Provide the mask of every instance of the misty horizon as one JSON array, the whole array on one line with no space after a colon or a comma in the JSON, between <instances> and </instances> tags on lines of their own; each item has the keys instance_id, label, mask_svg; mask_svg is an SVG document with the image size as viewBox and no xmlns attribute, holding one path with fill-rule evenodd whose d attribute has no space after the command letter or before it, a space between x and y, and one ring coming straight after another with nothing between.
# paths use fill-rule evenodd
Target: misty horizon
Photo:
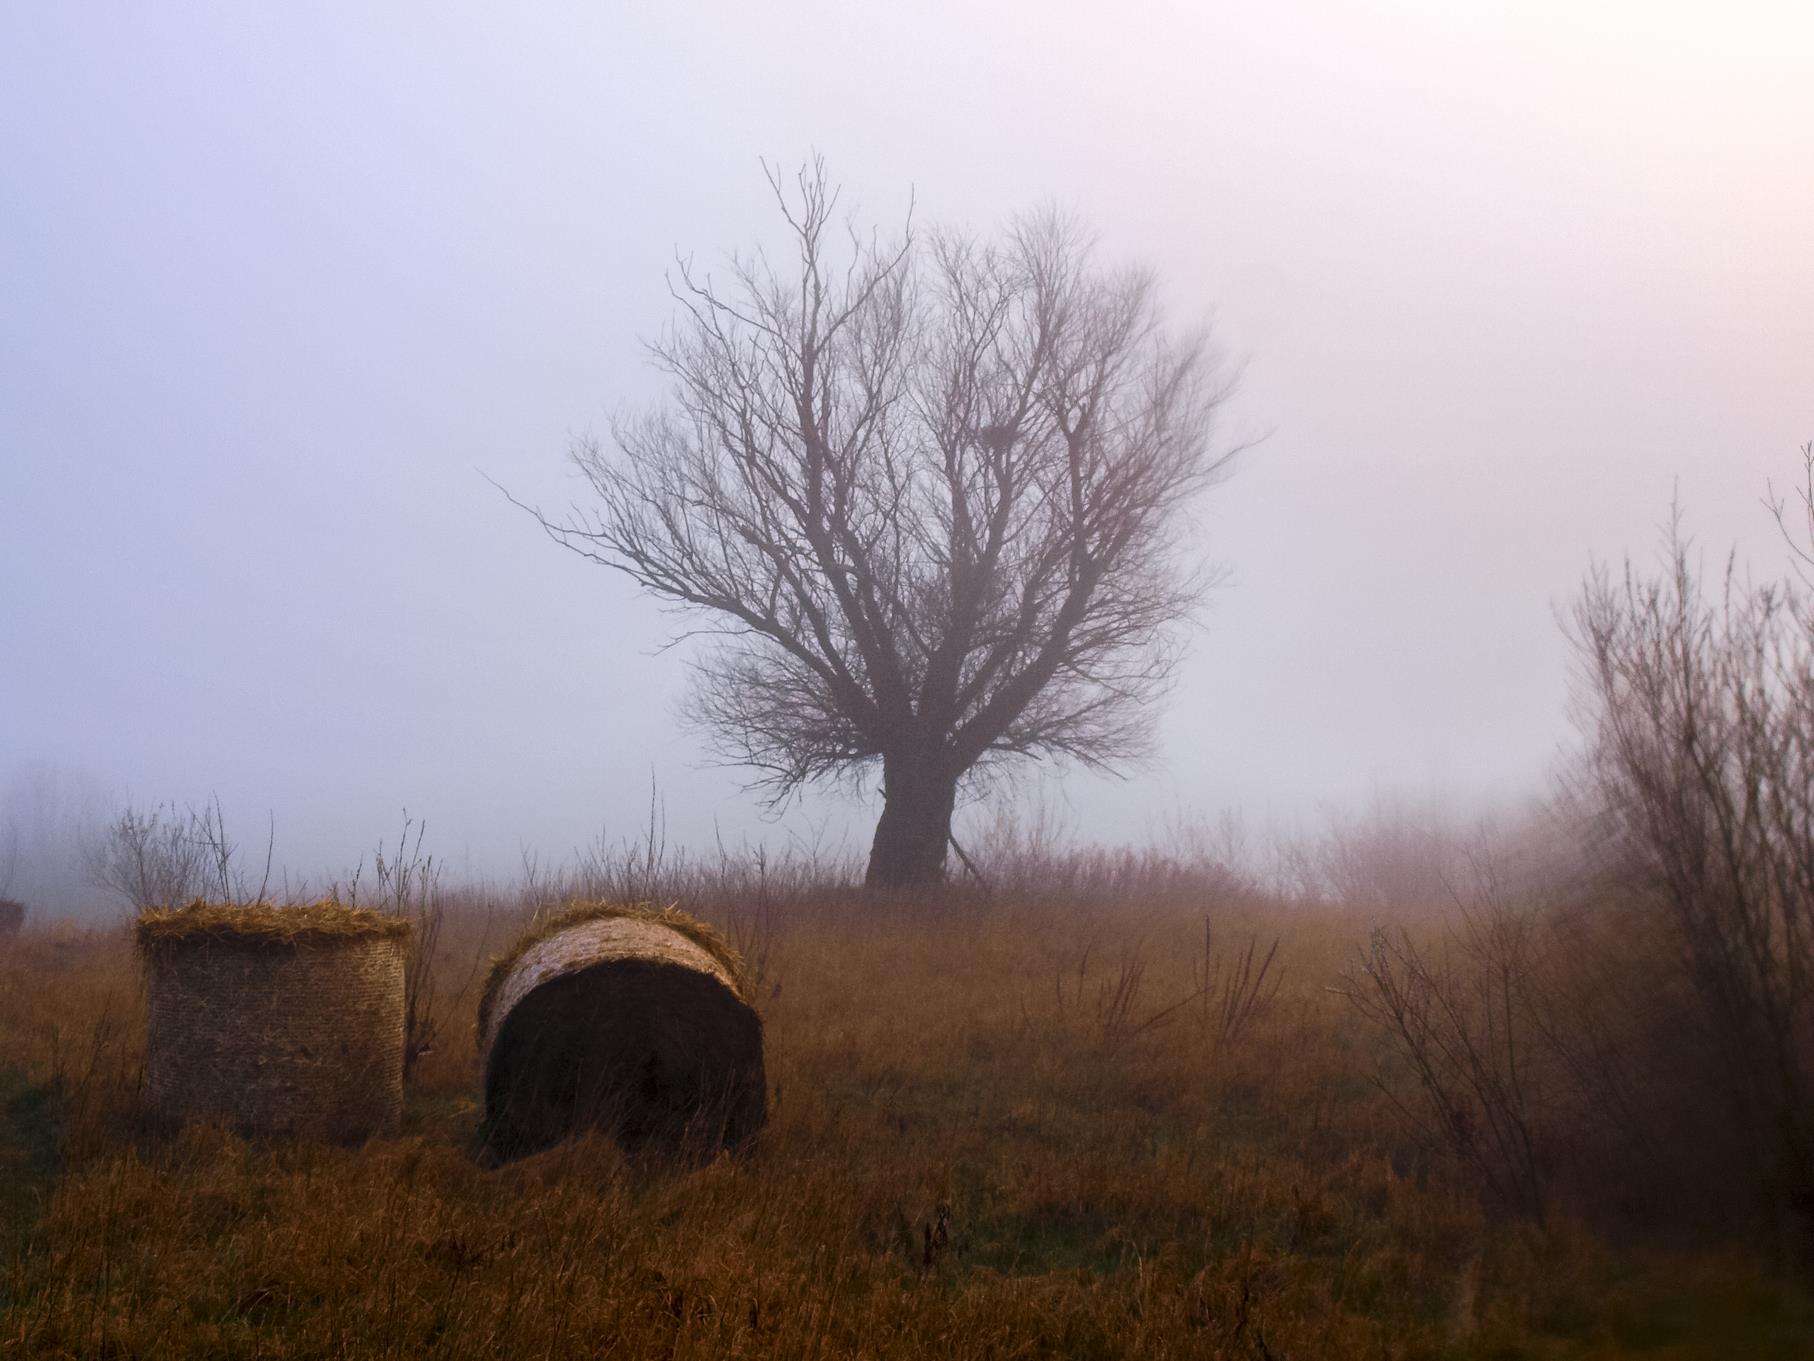
<instances>
[{"instance_id":1,"label":"misty horizon","mask_svg":"<svg viewBox=\"0 0 1814 1361\"><path fill-rule=\"evenodd\" d=\"M1731 549L1762 578L1791 566L1763 498L1794 483L1814 421L1814 128L1803 66L1814 18L1786 4L1713 17L1686 6L1470 12L1413 4L1365 18L1313 3L1255 13L941 8L929 16L792 8L784 14L519 15L504 29L473 9L429 25L321 11L259 20L41 11L0 20L1 212L0 573L0 810L29 822L38 789L94 813L218 800L242 848L312 878L344 873L414 816L450 873L499 877L647 827L652 788L672 846L867 846L875 794L816 793L773 819L674 717L689 651L662 649L678 622L619 577L562 553L495 488L555 508L589 495L566 459L571 441L663 396L640 348L675 316L665 277L679 256L708 267L777 238L760 160L786 168L823 152L857 222L888 235L906 218L994 234L1017 213L1053 202L1098 231L1106 258L1151 265L1169 318L1206 318L1241 379L1218 434L1255 444L1200 502L1198 548L1227 569L1160 717L1159 758L1124 779L1030 769L1011 795L1056 809L1082 842L1143 845L1234 808L1256 829L1305 829L1398 798L1473 816L1539 797L1570 744L1568 646L1557 620L1594 560L1650 562L1674 500L1711 572Z\"/></svg>"}]
</instances>

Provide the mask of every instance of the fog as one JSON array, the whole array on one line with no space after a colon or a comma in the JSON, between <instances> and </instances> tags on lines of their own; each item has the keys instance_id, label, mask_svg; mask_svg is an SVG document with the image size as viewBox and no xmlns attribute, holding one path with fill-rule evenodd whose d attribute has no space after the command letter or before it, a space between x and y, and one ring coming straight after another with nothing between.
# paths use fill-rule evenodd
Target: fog
<instances>
[{"instance_id":1,"label":"fog","mask_svg":"<svg viewBox=\"0 0 1814 1361\"><path fill-rule=\"evenodd\" d=\"M0 23L0 779L16 826L54 810L218 797L231 822L296 868L343 868L413 814L450 866L489 873L645 824L654 782L675 844L867 840L874 799L811 798L773 819L675 718L687 649L660 650L679 622L617 576L558 549L492 485L553 508L587 494L565 459L571 439L662 393L639 348L672 317L664 271L778 237L762 168L824 153L857 220L893 231L906 217L992 232L1026 207L1056 201L1096 227L1106 256L1151 263L1181 324L1209 316L1241 379L1222 437L1257 442L1199 512L1202 553L1228 566L1162 721L1161 758L1123 782L1059 771L1018 791L1061 805L1081 836L1133 842L1192 809L1291 821L1404 788L1469 807L1536 793L1568 742L1568 651L1555 619L1593 559L1650 554L1674 496L1712 564L1734 547L1766 576L1787 567L1762 497L1799 474L1797 446L1814 436L1814 11L1802 4L1431 4L1319 5L510 6L9 7Z\"/></svg>"}]
</instances>

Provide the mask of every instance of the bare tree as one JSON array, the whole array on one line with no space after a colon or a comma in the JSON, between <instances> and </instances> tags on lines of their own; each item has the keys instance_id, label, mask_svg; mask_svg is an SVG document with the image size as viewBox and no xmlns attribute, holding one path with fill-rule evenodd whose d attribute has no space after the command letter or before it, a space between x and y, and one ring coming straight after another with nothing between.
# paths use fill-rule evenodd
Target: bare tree
<instances>
[{"instance_id":1,"label":"bare tree","mask_svg":"<svg viewBox=\"0 0 1814 1361\"><path fill-rule=\"evenodd\" d=\"M817 161L788 185L768 172L798 258L732 257L727 285L679 264L679 323L649 351L675 388L666 406L613 424L614 449L581 440L572 453L600 501L559 521L534 512L552 538L698 617L715 642L696 660L689 714L776 805L816 779L856 779L879 762L884 802L867 869L871 885L904 887L941 877L958 790L1010 757L1060 758L1111 770L1149 749L1152 701L1165 690L1181 652L1180 626L1210 581L1184 554L1188 504L1229 461L1209 448L1212 414L1226 394L1205 333L1172 336L1162 324L1150 274L1099 269L1086 234L1054 213L1023 219L997 244L942 231L889 244L831 230L837 195Z\"/></svg>"}]
</instances>

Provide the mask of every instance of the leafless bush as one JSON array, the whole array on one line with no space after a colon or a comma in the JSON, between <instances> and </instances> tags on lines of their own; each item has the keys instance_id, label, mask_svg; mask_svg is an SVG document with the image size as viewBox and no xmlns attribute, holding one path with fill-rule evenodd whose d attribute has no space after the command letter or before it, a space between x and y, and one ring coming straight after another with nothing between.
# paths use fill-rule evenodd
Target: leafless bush
<instances>
[{"instance_id":1,"label":"leafless bush","mask_svg":"<svg viewBox=\"0 0 1814 1361\"><path fill-rule=\"evenodd\" d=\"M79 771L35 761L18 768L0 783L0 844L12 858L12 878L6 895L26 902L42 916L90 915L95 905L92 853L99 845L101 828L116 815L113 804L97 781Z\"/></svg>"},{"instance_id":2,"label":"leafless bush","mask_svg":"<svg viewBox=\"0 0 1814 1361\"><path fill-rule=\"evenodd\" d=\"M8 827L4 847L0 852L0 943L18 934L26 915L25 904L8 897L17 866L17 833L15 828Z\"/></svg>"},{"instance_id":3,"label":"leafless bush","mask_svg":"<svg viewBox=\"0 0 1814 1361\"><path fill-rule=\"evenodd\" d=\"M1714 1060L1708 1068L1734 1127L1750 1131L1754 1173L1775 1206L1814 1229L1814 602L1790 585L1753 585L1729 559L1718 593L1706 592L1678 516L1671 523L1660 576L1595 571L1574 607L1570 631L1583 667L1579 704L1590 743L1577 795L1599 809L1608 838L1607 865L1618 872L1650 930L1666 936Z\"/></svg>"},{"instance_id":4,"label":"leafless bush","mask_svg":"<svg viewBox=\"0 0 1814 1361\"><path fill-rule=\"evenodd\" d=\"M1146 941L1141 938L1123 940L1108 968L1092 972L1092 960L1099 958L1103 943L1103 927L1099 923L1086 925L1071 949L1054 952L1053 1017L1062 1027L1067 1021L1079 1023L1094 1034L1101 1049L1109 1052L1172 1023L1201 997L1200 985L1149 1011L1142 1006L1147 993ZM1030 1029L1039 1027L1024 996L1021 1003L1023 1018Z\"/></svg>"},{"instance_id":5,"label":"leafless bush","mask_svg":"<svg viewBox=\"0 0 1814 1361\"><path fill-rule=\"evenodd\" d=\"M1814 601L1792 583L1755 584L1729 558L1714 590L1706 587L1677 514L1667 530L1660 572L1593 570L1567 620L1581 666L1576 701L1587 745L1566 786L1546 872L1522 877L1548 894L1541 911L1509 907L1506 896L1487 893L1444 941L1427 946L1408 933L1377 932L1345 992L1385 1033L1417 1090L1404 1110L1471 1170L1492 1203L1542 1219L1555 1181L1618 1186L1629 1202L1669 1207L1679 1218L1712 1211L1711 1192L1724 1198L1724 1217L1761 1205L1782 1249L1805 1260L1814 1235Z\"/></svg>"},{"instance_id":6,"label":"leafless bush","mask_svg":"<svg viewBox=\"0 0 1814 1361\"><path fill-rule=\"evenodd\" d=\"M1531 1023L1552 1073L1553 1090L1564 1099L1549 1132L1558 1195L1566 1193L1573 1207L1605 1222L1626 1224L1637 1230L1719 1231L1750 1213L1754 1132L1735 1123L1722 1100L1722 1045L1710 1034L1672 932L1658 929L1655 906L1601 873L1554 899L1531 923L1541 942L1526 988Z\"/></svg>"},{"instance_id":7,"label":"leafless bush","mask_svg":"<svg viewBox=\"0 0 1814 1361\"><path fill-rule=\"evenodd\" d=\"M1375 928L1362 958L1340 990L1361 1014L1376 1025L1413 1079L1415 1090L1407 1094L1389 1074L1375 1074L1375 1081L1418 1133L1466 1167L1490 1210L1526 1215L1542 1228L1548 1215L1549 1183L1545 1122L1550 1112L1549 1063L1537 1021L1535 930L1531 916L1491 900L1462 913L1461 926L1435 947L1421 946L1406 929Z\"/></svg>"},{"instance_id":8,"label":"leafless bush","mask_svg":"<svg viewBox=\"0 0 1814 1361\"><path fill-rule=\"evenodd\" d=\"M177 906L209 895L221 901L261 902L269 886L274 835L268 840L262 873L255 881L238 864L238 848L227 832L220 803L217 797L198 807L165 803L144 811L128 805L103 831L88 853L90 877L99 885L121 894L136 912L150 907Z\"/></svg>"},{"instance_id":9,"label":"leafless bush","mask_svg":"<svg viewBox=\"0 0 1814 1361\"><path fill-rule=\"evenodd\" d=\"M781 945L791 918L807 904L840 901L861 871L843 848L812 835L797 836L778 852L761 845L728 846L720 841L711 852L699 853L669 845L664 806L658 789L651 787L648 824L634 835L613 840L603 832L566 865L549 868L535 852L524 851L520 901L526 917L581 901L675 905L720 929L740 955L758 999L777 996L781 982Z\"/></svg>"},{"instance_id":10,"label":"leafless bush","mask_svg":"<svg viewBox=\"0 0 1814 1361\"><path fill-rule=\"evenodd\" d=\"M1245 949L1226 956L1217 946L1211 917L1204 917L1202 953L1193 963L1194 1000L1199 1001L1201 1026L1218 1051L1237 1042L1244 1031L1269 1008L1283 982L1283 968L1273 969L1281 940L1277 936L1256 967L1258 935L1252 935Z\"/></svg>"},{"instance_id":11,"label":"leafless bush","mask_svg":"<svg viewBox=\"0 0 1814 1361\"><path fill-rule=\"evenodd\" d=\"M0 899L6 898L16 877L19 860L19 842L18 831L16 827L9 825L5 828L3 848L0 848Z\"/></svg>"},{"instance_id":12,"label":"leafless bush","mask_svg":"<svg viewBox=\"0 0 1814 1361\"><path fill-rule=\"evenodd\" d=\"M1791 566L1799 580L1806 586L1814 587L1814 511L1814 440L1801 445L1802 474L1794 488L1793 505L1770 484L1765 501L1792 556Z\"/></svg>"},{"instance_id":13,"label":"leafless bush","mask_svg":"<svg viewBox=\"0 0 1814 1361\"><path fill-rule=\"evenodd\" d=\"M410 920L412 926L405 963L405 1033L404 1072L407 1081L421 1057L431 1052L438 1036L440 1021L437 1010L435 959L446 915L440 887L441 867L434 856L422 850L426 824L404 811L402 829L393 850L380 843L373 854L371 886L365 887L363 860L344 885L335 884L331 892L351 906L365 906Z\"/></svg>"},{"instance_id":14,"label":"leafless bush","mask_svg":"<svg viewBox=\"0 0 1814 1361\"><path fill-rule=\"evenodd\" d=\"M1223 853L1227 846L1172 829L1167 844L1135 848L1079 844L1074 839L1075 827L1041 801L1023 807L996 809L975 838L974 855L981 877L999 897L1023 904L1033 901L1104 902L1137 898L1218 902L1258 896L1257 882Z\"/></svg>"},{"instance_id":15,"label":"leafless bush","mask_svg":"<svg viewBox=\"0 0 1814 1361\"><path fill-rule=\"evenodd\" d=\"M623 903L652 902L661 897L669 878L672 858L668 844L665 808L655 782L651 778L648 825L640 834L613 845L602 834L580 851L575 871L583 891L573 896Z\"/></svg>"},{"instance_id":16,"label":"leafless bush","mask_svg":"<svg viewBox=\"0 0 1814 1361\"><path fill-rule=\"evenodd\" d=\"M1095 1001L1095 1018L1099 1036L1106 1047L1113 1047L1128 1037L1138 1024L1134 1018L1134 1013L1144 987L1145 965L1140 945L1136 943L1123 948L1113 973L1098 985Z\"/></svg>"},{"instance_id":17,"label":"leafless bush","mask_svg":"<svg viewBox=\"0 0 1814 1361\"><path fill-rule=\"evenodd\" d=\"M723 925L742 961L754 995L759 1000L779 988L774 973L780 911L777 892L770 880L769 856L759 849L754 856L752 869L740 877L739 889L726 904L722 912ZM725 870L730 868L729 857L721 851Z\"/></svg>"},{"instance_id":18,"label":"leafless bush","mask_svg":"<svg viewBox=\"0 0 1814 1361\"><path fill-rule=\"evenodd\" d=\"M1416 807L1401 799L1382 795L1359 816L1329 815L1326 831L1309 850L1323 897L1330 901L1396 912L1447 904L1467 867L1467 835L1454 819L1435 807Z\"/></svg>"}]
</instances>

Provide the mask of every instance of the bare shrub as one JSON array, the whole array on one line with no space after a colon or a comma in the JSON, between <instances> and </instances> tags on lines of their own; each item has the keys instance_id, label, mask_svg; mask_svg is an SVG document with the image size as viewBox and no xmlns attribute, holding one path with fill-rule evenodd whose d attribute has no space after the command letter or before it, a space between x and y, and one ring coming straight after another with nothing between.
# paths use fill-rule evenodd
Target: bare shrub
<instances>
[{"instance_id":1,"label":"bare shrub","mask_svg":"<svg viewBox=\"0 0 1814 1361\"><path fill-rule=\"evenodd\" d=\"M1808 1228L1814 1227L1814 716L1814 603L1791 585L1753 584L1729 560L1717 592L1706 591L1677 514L1670 526L1660 575L1646 579L1628 565L1621 578L1597 568L1576 602L1570 623L1583 674L1578 696L1589 743L1577 795L1599 811L1608 840L1606 857L1647 930L1665 938L1709 1053L1707 1098L1720 1102L1736 1129L1748 1130L1750 1168L1770 1204Z\"/></svg>"},{"instance_id":2,"label":"bare shrub","mask_svg":"<svg viewBox=\"0 0 1814 1361\"><path fill-rule=\"evenodd\" d=\"M9 939L20 931L26 915L26 908L24 903L8 897L16 873L18 861L18 837L16 828L7 826L4 847L0 852L0 942Z\"/></svg>"},{"instance_id":3,"label":"bare shrub","mask_svg":"<svg viewBox=\"0 0 1814 1361\"><path fill-rule=\"evenodd\" d=\"M1556 1186L1582 1212L1650 1234L1659 1229L1698 1233L1725 1228L1750 1209L1749 1131L1734 1122L1721 1100L1708 1098L1722 1085L1720 1044L1710 1035L1672 933L1658 929L1654 906L1601 873L1551 902L1534 925L1542 933L1541 966L1529 981L1530 1017L1568 1102L1552 1131Z\"/></svg>"},{"instance_id":4,"label":"bare shrub","mask_svg":"<svg viewBox=\"0 0 1814 1361\"><path fill-rule=\"evenodd\" d=\"M441 867L433 855L422 850L426 824L404 812L402 828L394 848L388 851L382 841L373 854L371 887L362 900L364 861L356 867L344 886L335 884L332 893L351 907L368 906L412 923L405 959L405 1017L404 1080L411 1078L420 1059L433 1050L441 1024L436 1007L437 974L434 966L445 916L440 885Z\"/></svg>"},{"instance_id":5,"label":"bare shrub","mask_svg":"<svg viewBox=\"0 0 1814 1361\"><path fill-rule=\"evenodd\" d=\"M155 907L176 907L206 896L225 902L262 902L269 886L274 832L268 840L262 873L255 880L240 867L238 846L228 834L218 797L199 806L164 803L147 810L127 806L106 826L88 854L90 877L99 885L119 893L136 912Z\"/></svg>"},{"instance_id":6,"label":"bare shrub","mask_svg":"<svg viewBox=\"0 0 1814 1361\"><path fill-rule=\"evenodd\" d=\"M665 804L661 801L655 781L651 778L648 826L639 834L613 845L607 842L603 833L579 852L576 872L582 890L572 896L621 903L655 902L669 877L671 858L667 834Z\"/></svg>"},{"instance_id":7,"label":"bare shrub","mask_svg":"<svg viewBox=\"0 0 1814 1361\"><path fill-rule=\"evenodd\" d=\"M1321 892L1328 901L1396 912L1447 905L1452 899L1454 885L1462 880L1468 868L1468 837L1452 817L1433 806L1420 808L1403 799L1382 794L1359 815L1330 814L1324 834L1308 849Z\"/></svg>"},{"instance_id":8,"label":"bare shrub","mask_svg":"<svg viewBox=\"0 0 1814 1361\"><path fill-rule=\"evenodd\" d=\"M1158 1031L1200 1008L1201 1030L1215 1052L1233 1041L1271 1005L1284 971L1273 969L1279 941L1255 965L1257 935L1245 950L1224 960L1206 923L1204 938L1206 954L1192 961L1188 988L1167 998L1153 998L1148 975L1147 943L1144 936L1125 937L1105 964L1105 927L1100 921L1085 923L1069 946L1052 951L1052 1017L1058 1028L1080 1023L1104 1052L1112 1052L1129 1042ZM1030 1030L1037 1028L1027 996L1021 999L1022 1018Z\"/></svg>"},{"instance_id":9,"label":"bare shrub","mask_svg":"<svg viewBox=\"0 0 1814 1361\"><path fill-rule=\"evenodd\" d=\"M758 850L749 871L743 876L739 892L733 894L722 910L723 924L733 947L741 958L753 997L759 999L778 987L775 953L780 923L780 900L770 876L770 861L766 851ZM725 869L729 868L730 860L721 850Z\"/></svg>"},{"instance_id":10,"label":"bare shrub","mask_svg":"<svg viewBox=\"0 0 1814 1361\"><path fill-rule=\"evenodd\" d=\"M1489 1211L1527 1216L1541 1227L1546 1226L1550 1196L1547 1136L1551 1105L1551 1062L1539 1016L1537 928L1532 917L1492 899L1461 913L1461 925L1433 945L1422 945L1405 929L1374 928L1363 956L1339 991L1384 1034L1413 1085L1409 1094L1388 1074L1374 1074L1375 1083L1425 1141L1454 1157L1466 1169Z\"/></svg>"},{"instance_id":11,"label":"bare shrub","mask_svg":"<svg viewBox=\"0 0 1814 1361\"><path fill-rule=\"evenodd\" d=\"M1378 930L1345 992L1384 1032L1419 1094L1405 1112L1469 1168L1490 1202L1542 1220L1555 1180L1567 1178L1589 1203L1610 1198L1677 1223L1760 1212L1783 1252L1805 1259L1814 1231L1814 601L1793 584L1752 582L1731 558L1710 590L1676 514L1668 526L1659 571L1593 569L1566 622L1580 662L1576 712L1587 740L1552 823L1550 867L1521 879L1542 889L1538 908L1487 892L1437 944Z\"/></svg>"},{"instance_id":12,"label":"bare shrub","mask_svg":"<svg viewBox=\"0 0 1814 1361\"><path fill-rule=\"evenodd\" d=\"M1252 898L1260 893L1257 882L1227 855L1228 844L1169 828L1167 844L1142 847L1111 847L1075 841L1075 824L1038 799L1022 807L996 807L974 840L978 876L996 896L1022 905L1033 901L1095 903L1156 898L1198 904Z\"/></svg>"},{"instance_id":13,"label":"bare shrub","mask_svg":"<svg viewBox=\"0 0 1814 1361\"><path fill-rule=\"evenodd\" d=\"M1135 1011L1144 989L1146 969L1141 943L1135 942L1123 946L1113 972L1098 985L1095 998L1095 1025L1104 1047L1113 1047L1151 1023L1136 1022Z\"/></svg>"},{"instance_id":14,"label":"bare shrub","mask_svg":"<svg viewBox=\"0 0 1814 1361\"><path fill-rule=\"evenodd\" d=\"M11 864L10 880L0 895L26 902L39 916L92 915L95 895L90 854L105 823L114 815L113 804L97 781L80 770L31 761L0 782L0 867Z\"/></svg>"},{"instance_id":15,"label":"bare shrub","mask_svg":"<svg viewBox=\"0 0 1814 1361\"><path fill-rule=\"evenodd\" d=\"M1202 954L1193 962L1194 999L1199 1002L1201 1027L1218 1051L1237 1042L1250 1025L1270 1008L1283 981L1284 968L1273 969L1281 938L1277 936L1255 966L1259 934L1251 935L1245 949L1226 954L1217 945L1211 917L1204 916Z\"/></svg>"},{"instance_id":16,"label":"bare shrub","mask_svg":"<svg viewBox=\"0 0 1814 1361\"><path fill-rule=\"evenodd\" d=\"M19 861L19 837L17 827L8 824L5 829L3 843L0 843L0 898L5 898L10 892L17 873Z\"/></svg>"}]
</instances>

